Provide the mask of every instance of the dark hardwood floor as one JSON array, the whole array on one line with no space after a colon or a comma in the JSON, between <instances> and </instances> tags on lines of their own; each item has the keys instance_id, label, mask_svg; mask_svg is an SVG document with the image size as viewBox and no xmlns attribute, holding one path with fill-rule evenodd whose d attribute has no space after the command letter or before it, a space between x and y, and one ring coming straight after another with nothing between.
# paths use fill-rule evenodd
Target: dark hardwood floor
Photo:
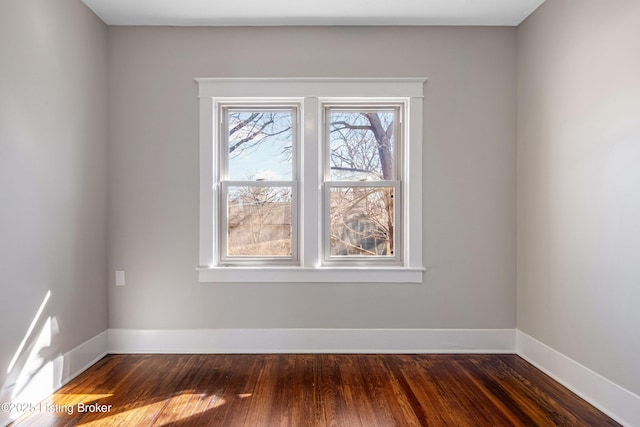
<instances>
[{"instance_id":1,"label":"dark hardwood floor","mask_svg":"<svg viewBox=\"0 0 640 427\"><path fill-rule=\"evenodd\" d=\"M510 355L304 355L109 355L45 401L39 411L15 421L15 426L208 426L512 426L612 426L618 424L519 357Z\"/></svg>"}]
</instances>

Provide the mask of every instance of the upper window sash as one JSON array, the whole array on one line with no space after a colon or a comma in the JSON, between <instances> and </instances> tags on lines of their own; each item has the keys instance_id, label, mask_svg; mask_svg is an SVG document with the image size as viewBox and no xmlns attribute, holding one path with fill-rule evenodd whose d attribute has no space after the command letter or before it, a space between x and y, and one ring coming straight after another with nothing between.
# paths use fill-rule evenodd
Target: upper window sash
<instances>
[{"instance_id":1,"label":"upper window sash","mask_svg":"<svg viewBox=\"0 0 640 427\"><path fill-rule=\"evenodd\" d=\"M322 105L323 112L324 180L364 180L368 181L387 180L401 180L403 133L402 127L404 120L405 102L398 102L390 104L374 99L370 99L357 104L344 102L340 103L324 101ZM370 120L364 119L364 115L375 117L378 121L377 125L381 127L377 132L385 134L387 122L392 119L392 129L390 153L392 160L391 164L386 166L381 164L371 169L369 173L363 170L358 174L358 169L366 169L366 167L355 167L354 173L350 177L347 170L343 173L335 173L339 168L332 159L332 151L336 140L335 135L348 131L350 126L354 128L352 132L357 134L359 126L373 127ZM372 130L366 132L372 135L376 132ZM381 139L388 135L380 135ZM378 156L379 161L383 160Z\"/></svg>"},{"instance_id":2,"label":"upper window sash","mask_svg":"<svg viewBox=\"0 0 640 427\"><path fill-rule=\"evenodd\" d=\"M243 175L238 175L237 171L232 170L232 160L241 150L245 149L254 151L253 161L256 168L259 167L257 161L260 155L277 155L273 151L257 150L253 147L247 147L241 143L252 143L249 133L254 132L254 138L260 138L260 131L263 131L262 138L266 139L264 133L277 134L271 136L271 143L283 133L291 136L291 145L289 149L290 167L286 172L287 176L278 178L287 179L293 181L298 179L298 170L299 132L298 127L300 111L300 104L268 104L256 102L246 102L235 105L231 103L218 103L219 109L220 128L218 138L220 151L219 155L220 161L219 180L273 180L277 177L269 176L246 177L246 173L253 172L248 170ZM288 113L291 121L279 127L277 121L285 120ZM257 118L251 119L256 115L264 115L266 118ZM281 137L279 143L287 143ZM276 122L269 125L269 119ZM272 147L281 150L286 147ZM256 146L261 141L253 141ZM236 120L229 119L232 114ZM231 143L232 138L237 144ZM267 129L260 129L263 125ZM247 127L251 130L244 131ZM233 131L233 135L229 135Z\"/></svg>"}]
</instances>

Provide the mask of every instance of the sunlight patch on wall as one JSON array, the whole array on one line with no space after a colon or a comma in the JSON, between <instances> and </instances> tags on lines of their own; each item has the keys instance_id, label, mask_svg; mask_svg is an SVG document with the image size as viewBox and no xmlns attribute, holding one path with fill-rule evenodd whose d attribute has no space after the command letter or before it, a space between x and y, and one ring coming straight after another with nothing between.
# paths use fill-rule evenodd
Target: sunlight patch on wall
<instances>
[{"instance_id":1,"label":"sunlight patch on wall","mask_svg":"<svg viewBox=\"0 0 640 427\"><path fill-rule=\"evenodd\" d=\"M51 291L49 290L46 295L28 329L24 337L14 355L8 367L7 371L8 375L13 369L18 359L22 353L26 344L39 320L46 305L51 295Z\"/></svg>"}]
</instances>

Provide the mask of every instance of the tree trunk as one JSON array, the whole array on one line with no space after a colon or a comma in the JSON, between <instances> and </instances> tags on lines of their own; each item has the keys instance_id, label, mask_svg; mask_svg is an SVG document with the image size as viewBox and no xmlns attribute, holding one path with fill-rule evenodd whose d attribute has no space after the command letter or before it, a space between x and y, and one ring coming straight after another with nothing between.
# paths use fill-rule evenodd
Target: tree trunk
<instances>
[{"instance_id":1,"label":"tree trunk","mask_svg":"<svg viewBox=\"0 0 640 427\"><path fill-rule=\"evenodd\" d=\"M371 125L371 129L376 139L383 175L383 180L394 180L393 171L394 163L392 146L393 130L394 123L392 122L385 130L382 124L377 113L365 113ZM388 234L387 249L387 255L394 255L394 198L393 189L385 190L385 201L387 212L387 230Z\"/></svg>"}]
</instances>

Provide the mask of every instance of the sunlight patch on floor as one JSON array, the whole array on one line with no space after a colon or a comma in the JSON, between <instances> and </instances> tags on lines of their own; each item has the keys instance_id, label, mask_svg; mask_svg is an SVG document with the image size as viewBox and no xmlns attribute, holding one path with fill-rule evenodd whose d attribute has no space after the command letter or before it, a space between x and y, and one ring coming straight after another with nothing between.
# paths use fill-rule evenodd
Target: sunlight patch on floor
<instances>
[{"instance_id":1,"label":"sunlight patch on floor","mask_svg":"<svg viewBox=\"0 0 640 427\"><path fill-rule=\"evenodd\" d=\"M79 403L85 404L93 402L113 396L113 393L105 394L62 394L56 393L51 399L47 399L56 404L76 405Z\"/></svg>"},{"instance_id":2,"label":"sunlight patch on floor","mask_svg":"<svg viewBox=\"0 0 640 427\"><path fill-rule=\"evenodd\" d=\"M102 426L106 423L110 425L130 425L143 418L148 419L150 413L156 412L158 418L156 421L162 420L162 424L173 423L208 411L222 406L227 402L223 397L215 395L208 397L209 403L194 410L194 404L193 402L203 398L202 394L183 393L164 400L161 400L111 415L102 417L98 420L88 422L79 425L91 427L92 426ZM114 411L119 410L115 406Z\"/></svg>"}]
</instances>

